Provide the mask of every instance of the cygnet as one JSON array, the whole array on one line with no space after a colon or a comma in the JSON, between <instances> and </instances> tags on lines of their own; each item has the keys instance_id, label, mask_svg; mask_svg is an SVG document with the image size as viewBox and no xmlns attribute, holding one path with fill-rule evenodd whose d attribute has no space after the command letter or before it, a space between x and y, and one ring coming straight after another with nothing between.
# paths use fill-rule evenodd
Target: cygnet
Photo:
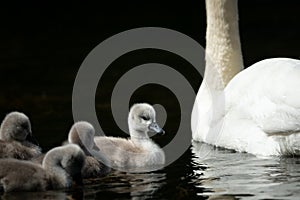
<instances>
[{"instance_id":1,"label":"cygnet","mask_svg":"<svg viewBox=\"0 0 300 200\"><path fill-rule=\"evenodd\" d=\"M94 141L95 131L93 126L89 123L84 121L79 121L81 122L76 122L72 127L69 133L68 138L68 142L71 143L79 145L84 152L85 152L86 156L85 164L82 170L82 177L85 178L94 178L102 176L107 174L110 170L110 168L105 165L95 158L94 158L92 154L97 155L99 154L99 150L97 146L95 145Z\"/></svg>"},{"instance_id":2,"label":"cygnet","mask_svg":"<svg viewBox=\"0 0 300 200\"><path fill-rule=\"evenodd\" d=\"M74 181L78 184L82 184L81 173L82 168L84 164L85 158L84 153L78 145L72 144L68 144L68 145L55 148L51 150L46 154L44 159L42 165L38 164L28 161L23 161L15 159L0 159L0 182L5 192L20 191L43 191L53 189L67 188L72 186L72 182Z\"/></svg>"},{"instance_id":3,"label":"cygnet","mask_svg":"<svg viewBox=\"0 0 300 200\"><path fill-rule=\"evenodd\" d=\"M31 159L41 154L41 150L37 143L37 142L32 134L31 125L29 119L25 114L18 112L10 112L4 119L1 125L0 132L0 158L14 158L18 159L27 160Z\"/></svg>"},{"instance_id":4,"label":"cygnet","mask_svg":"<svg viewBox=\"0 0 300 200\"><path fill-rule=\"evenodd\" d=\"M156 123L156 113L154 109L151 105L144 103L140 103L138 104L134 104L129 111L128 120L130 139L111 137L99 136L94 139L97 146L107 159L111 161L113 166L120 168L139 168L144 167L159 166L165 164L165 155L163 150L155 143L149 138L148 133L150 130L159 134L164 134L164 130Z\"/></svg>"}]
</instances>

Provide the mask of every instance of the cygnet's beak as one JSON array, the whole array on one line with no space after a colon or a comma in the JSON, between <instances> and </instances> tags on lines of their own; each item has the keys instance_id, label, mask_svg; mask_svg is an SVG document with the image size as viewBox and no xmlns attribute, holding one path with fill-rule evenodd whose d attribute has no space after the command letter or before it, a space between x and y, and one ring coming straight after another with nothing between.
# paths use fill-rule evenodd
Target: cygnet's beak
<instances>
[{"instance_id":1,"label":"cygnet's beak","mask_svg":"<svg viewBox=\"0 0 300 200\"><path fill-rule=\"evenodd\" d=\"M27 141L38 146L39 146L39 144L37 140L32 134L30 131L27 135L26 140Z\"/></svg>"},{"instance_id":2,"label":"cygnet's beak","mask_svg":"<svg viewBox=\"0 0 300 200\"><path fill-rule=\"evenodd\" d=\"M156 133L163 135L165 132L156 122L152 122L149 126L148 128L150 128L148 129Z\"/></svg>"}]
</instances>

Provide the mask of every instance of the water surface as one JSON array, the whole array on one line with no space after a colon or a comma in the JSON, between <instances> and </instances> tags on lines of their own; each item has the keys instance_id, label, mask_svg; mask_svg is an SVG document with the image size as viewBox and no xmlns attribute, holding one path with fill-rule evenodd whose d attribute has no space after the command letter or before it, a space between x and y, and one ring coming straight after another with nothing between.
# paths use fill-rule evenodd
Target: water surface
<instances>
[{"instance_id":1,"label":"water surface","mask_svg":"<svg viewBox=\"0 0 300 200\"><path fill-rule=\"evenodd\" d=\"M237 153L233 151L217 148L201 143L193 143L190 149L179 159L168 167L157 171L144 173L133 173L119 172L115 171L106 177L95 179L85 181L84 187L73 188L69 190L52 191L42 192L15 192L11 194L1 194L1 199L55 199L59 200L64 199L156 199L298 199L300 195L300 158L260 158L244 153Z\"/></svg>"}]
</instances>

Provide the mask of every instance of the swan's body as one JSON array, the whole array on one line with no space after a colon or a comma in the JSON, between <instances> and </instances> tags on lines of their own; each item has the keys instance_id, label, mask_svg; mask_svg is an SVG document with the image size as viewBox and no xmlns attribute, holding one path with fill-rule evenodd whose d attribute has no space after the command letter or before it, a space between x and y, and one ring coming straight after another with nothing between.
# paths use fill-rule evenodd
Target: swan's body
<instances>
[{"instance_id":1,"label":"swan's body","mask_svg":"<svg viewBox=\"0 0 300 200\"><path fill-rule=\"evenodd\" d=\"M95 143L104 154L112 163L113 166L124 168L122 167L149 167L157 165L163 165L165 162L165 155L162 149L149 138L148 133L150 130L154 131L158 133L163 133L163 130L158 126L156 122L155 111L151 105L147 104L136 104L131 107L128 118L129 130L131 138L129 139L120 138L112 137L95 137Z\"/></svg>"},{"instance_id":2,"label":"swan's body","mask_svg":"<svg viewBox=\"0 0 300 200\"><path fill-rule=\"evenodd\" d=\"M193 109L192 120L193 139L214 145L249 153L266 156L275 155L283 155L300 154L300 91L299 87L300 83L300 61L286 58L277 58L264 60L253 65L235 75L242 67L235 64L242 58L241 53L236 51L234 46L239 45L239 38L237 22L237 9L236 0L206 0L208 16L208 29L207 34L215 35L217 37L207 36L206 69L204 80L197 95L195 104ZM228 28L224 31L230 36L226 43L219 42L224 40L215 26L222 26L223 23ZM233 57L226 59L226 63L222 61L227 54L218 53L218 45L230 52L235 52ZM220 23L216 22L222 13L224 21ZM234 78L228 79L229 75Z\"/></svg>"},{"instance_id":3,"label":"swan's body","mask_svg":"<svg viewBox=\"0 0 300 200\"><path fill-rule=\"evenodd\" d=\"M72 181L79 181L76 183L81 183L81 170L84 163L84 153L77 145L71 144L66 146L54 148L47 153L45 157L42 165L37 164L27 161L22 161L14 159L0 159L0 182L5 192L20 191L34 191L39 190L43 191L49 189L57 189L70 187L72 185Z\"/></svg>"},{"instance_id":4,"label":"swan's body","mask_svg":"<svg viewBox=\"0 0 300 200\"><path fill-rule=\"evenodd\" d=\"M36 145L36 141L33 136L31 130L31 125L29 119L25 114L17 112L11 112L6 116L1 125L0 132L0 158L13 158L25 160L28 160L40 155L41 151L40 147Z\"/></svg>"},{"instance_id":5,"label":"swan's body","mask_svg":"<svg viewBox=\"0 0 300 200\"><path fill-rule=\"evenodd\" d=\"M95 152L99 151L98 147L95 145L94 140L95 132L94 128L90 123L82 121L83 122L76 122L72 127L69 133L68 138L68 142L70 143L79 145L81 149L85 152L86 157L85 160L85 164L83 168L82 169L82 177L85 178L93 178L103 176L109 173L110 169L104 164L99 161L91 155L92 150L93 151Z\"/></svg>"}]
</instances>

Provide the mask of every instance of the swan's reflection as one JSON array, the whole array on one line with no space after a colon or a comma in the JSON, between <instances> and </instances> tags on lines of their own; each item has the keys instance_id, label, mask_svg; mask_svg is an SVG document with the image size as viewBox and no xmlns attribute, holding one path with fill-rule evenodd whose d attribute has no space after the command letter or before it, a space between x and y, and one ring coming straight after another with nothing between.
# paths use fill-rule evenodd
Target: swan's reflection
<instances>
[{"instance_id":1,"label":"swan's reflection","mask_svg":"<svg viewBox=\"0 0 300 200\"><path fill-rule=\"evenodd\" d=\"M203 188L203 193L198 195L203 195L208 196L213 199L224 198L228 199L241 197L258 199L265 198L285 198L290 197L298 198L300 195L300 158L280 158L276 157L268 158L259 158L249 154L243 153L237 153L229 150L221 149L203 143L193 142L192 147L193 158L192 158L195 169L193 171L193 181L196 186Z\"/></svg>"}]
</instances>

